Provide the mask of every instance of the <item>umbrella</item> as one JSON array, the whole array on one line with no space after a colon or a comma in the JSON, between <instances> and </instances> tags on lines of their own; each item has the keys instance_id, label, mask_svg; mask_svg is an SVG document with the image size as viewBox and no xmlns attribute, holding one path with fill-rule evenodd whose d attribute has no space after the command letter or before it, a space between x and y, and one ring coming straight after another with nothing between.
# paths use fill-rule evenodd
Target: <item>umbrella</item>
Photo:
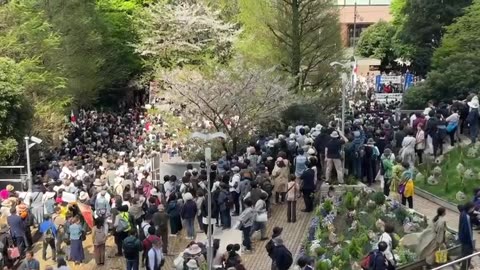
<instances>
[{"instance_id":1,"label":"umbrella","mask_svg":"<svg viewBox=\"0 0 480 270\"><path fill-rule=\"evenodd\" d=\"M91 206L87 205L83 203L78 202L78 206L83 217L85 221L90 228L93 228L94 224L93 214L92 211Z\"/></svg>"}]
</instances>

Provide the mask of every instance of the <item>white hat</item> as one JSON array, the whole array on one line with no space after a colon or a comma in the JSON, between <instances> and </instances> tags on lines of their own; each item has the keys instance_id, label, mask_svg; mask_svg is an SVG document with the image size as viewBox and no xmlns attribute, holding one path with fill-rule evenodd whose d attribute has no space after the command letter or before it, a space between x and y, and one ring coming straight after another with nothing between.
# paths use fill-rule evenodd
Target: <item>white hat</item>
<instances>
[{"instance_id":1,"label":"white hat","mask_svg":"<svg viewBox=\"0 0 480 270\"><path fill-rule=\"evenodd\" d=\"M338 132L336 131L334 131L329 135L333 138L338 138L339 136Z\"/></svg>"},{"instance_id":2,"label":"white hat","mask_svg":"<svg viewBox=\"0 0 480 270\"><path fill-rule=\"evenodd\" d=\"M201 249L197 244L192 244L187 250L188 253L192 255L195 255L201 253L202 250Z\"/></svg>"},{"instance_id":3,"label":"white hat","mask_svg":"<svg viewBox=\"0 0 480 270\"><path fill-rule=\"evenodd\" d=\"M79 195L79 200L82 201L88 200L89 197L87 192L83 191L81 191Z\"/></svg>"},{"instance_id":4,"label":"white hat","mask_svg":"<svg viewBox=\"0 0 480 270\"><path fill-rule=\"evenodd\" d=\"M274 147L275 145L275 144L274 140L269 140L267 146L270 147Z\"/></svg>"},{"instance_id":5,"label":"white hat","mask_svg":"<svg viewBox=\"0 0 480 270\"><path fill-rule=\"evenodd\" d=\"M317 124L315 127L315 128L317 131L321 131L321 130L323 126L321 124Z\"/></svg>"},{"instance_id":6,"label":"white hat","mask_svg":"<svg viewBox=\"0 0 480 270\"><path fill-rule=\"evenodd\" d=\"M188 192L183 195L183 199L186 201L194 199L193 198L193 197L191 193Z\"/></svg>"},{"instance_id":7,"label":"white hat","mask_svg":"<svg viewBox=\"0 0 480 270\"><path fill-rule=\"evenodd\" d=\"M290 139L295 139L295 134L293 133L292 132L289 136Z\"/></svg>"},{"instance_id":8,"label":"white hat","mask_svg":"<svg viewBox=\"0 0 480 270\"><path fill-rule=\"evenodd\" d=\"M238 166L234 166L232 169L232 171L238 172L239 170L240 172L240 168Z\"/></svg>"},{"instance_id":9,"label":"white hat","mask_svg":"<svg viewBox=\"0 0 480 270\"><path fill-rule=\"evenodd\" d=\"M479 101L477 96L474 96L470 102L468 102L468 106L475 109L478 108L479 108Z\"/></svg>"},{"instance_id":10,"label":"white hat","mask_svg":"<svg viewBox=\"0 0 480 270\"><path fill-rule=\"evenodd\" d=\"M310 149L306 152L310 155L315 155L315 150L313 148L308 148Z\"/></svg>"},{"instance_id":11,"label":"white hat","mask_svg":"<svg viewBox=\"0 0 480 270\"><path fill-rule=\"evenodd\" d=\"M195 259L191 259L187 262L186 266L190 268L191 269L198 269L198 265Z\"/></svg>"}]
</instances>

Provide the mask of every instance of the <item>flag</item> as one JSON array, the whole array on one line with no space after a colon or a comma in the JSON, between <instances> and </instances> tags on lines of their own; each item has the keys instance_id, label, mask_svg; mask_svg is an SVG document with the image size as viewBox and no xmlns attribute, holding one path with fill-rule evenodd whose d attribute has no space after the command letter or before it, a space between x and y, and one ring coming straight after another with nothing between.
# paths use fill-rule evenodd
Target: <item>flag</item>
<instances>
[{"instance_id":1,"label":"flag","mask_svg":"<svg viewBox=\"0 0 480 270\"><path fill-rule=\"evenodd\" d=\"M76 124L76 117L72 109L71 111L70 120L72 124Z\"/></svg>"}]
</instances>

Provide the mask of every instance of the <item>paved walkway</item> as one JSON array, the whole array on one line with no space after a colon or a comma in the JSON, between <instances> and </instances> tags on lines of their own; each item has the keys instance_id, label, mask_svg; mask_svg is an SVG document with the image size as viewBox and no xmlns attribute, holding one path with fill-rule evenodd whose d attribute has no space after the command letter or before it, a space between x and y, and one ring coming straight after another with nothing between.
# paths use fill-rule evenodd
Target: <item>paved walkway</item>
<instances>
[{"instance_id":1,"label":"paved walkway","mask_svg":"<svg viewBox=\"0 0 480 270\"><path fill-rule=\"evenodd\" d=\"M267 231L269 237L271 236L273 227L278 226L283 227L283 237L285 245L289 248L294 256L298 253L313 213L304 213L299 210L304 208L303 200L299 200L297 207L297 223L287 223L286 204L280 205L273 205L272 215L268 222ZM124 258L113 256L116 252L116 245L114 244L113 237L109 237L106 250L107 254L106 263L104 266L97 266L94 261L92 239L91 235L87 235L87 240L84 241L85 254L86 258L83 264L77 266L69 262L70 269L75 270L91 270L95 269L100 270L124 270L126 265ZM270 270L271 261L264 248L266 241L258 241L253 242L254 252L249 254L242 254L242 258L247 270ZM169 236L169 242L170 246L169 249L171 253L167 258L163 269L170 270L174 269L173 260L179 253L183 251L189 242L183 234L175 237ZM217 229L214 234L214 238L219 238L225 242L230 241L239 242L239 231L232 229L226 232ZM42 261L42 242L37 242L34 246L35 258L41 261L41 269L48 265L56 265L51 259L50 249L47 252L47 261ZM199 234L197 239L205 239L204 234ZM233 224L237 223L234 220Z\"/></svg>"}]
</instances>

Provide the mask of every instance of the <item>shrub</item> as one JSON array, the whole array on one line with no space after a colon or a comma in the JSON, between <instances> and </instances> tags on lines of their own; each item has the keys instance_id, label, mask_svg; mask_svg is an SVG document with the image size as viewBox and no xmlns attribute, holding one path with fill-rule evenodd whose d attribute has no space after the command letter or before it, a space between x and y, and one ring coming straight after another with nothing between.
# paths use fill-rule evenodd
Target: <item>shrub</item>
<instances>
[{"instance_id":1,"label":"shrub","mask_svg":"<svg viewBox=\"0 0 480 270\"><path fill-rule=\"evenodd\" d=\"M345 207L350 211L356 210L355 209L355 202L353 194L351 192L347 192L345 196Z\"/></svg>"}]
</instances>

